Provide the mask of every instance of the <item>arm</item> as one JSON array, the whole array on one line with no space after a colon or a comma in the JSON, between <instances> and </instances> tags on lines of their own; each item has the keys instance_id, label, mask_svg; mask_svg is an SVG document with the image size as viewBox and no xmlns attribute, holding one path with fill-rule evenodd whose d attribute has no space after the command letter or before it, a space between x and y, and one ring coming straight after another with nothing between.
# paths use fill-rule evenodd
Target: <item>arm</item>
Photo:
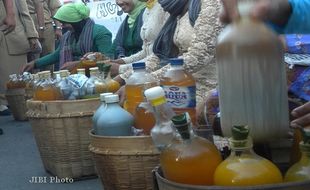
<instances>
[{"instance_id":1,"label":"arm","mask_svg":"<svg viewBox=\"0 0 310 190\"><path fill-rule=\"evenodd\" d=\"M49 65L56 63L58 63L60 58L60 49L59 47L52 53L42 57L35 61L35 68L38 68Z\"/></svg>"},{"instance_id":2,"label":"arm","mask_svg":"<svg viewBox=\"0 0 310 190\"><path fill-rule=\"evenodd\" d=\"M43 37L43 33L45 25L44 21L44 17L43 2L42 4L41 0L33 0L35 7L38 23L39 29L39 36L42 37Z\"/></svg>"},{"instance_id":3,"label":"arm","mask_svg":"<svg viewBox=\"0 0 310 190\"><path fill-rule=\"evenodd\" d=\"M49 2L48 7L51 13L51 17L53 17L57 11L61 6L61 4L59 0L49 0ZM62 25L59 21L55 20L54 21L54 22L56 26L55 35L56 35L56 39L60 39L62 35Z\"/></svg>"},{"instance_id":4,"label":"arm","mask_svg":"<svg viewBox=\"0 0 310 190\"><path fill-rule=\"evenodd\" d=\"M94 44L96 48L97 51L100 52L106 56L111 57L109 58L113 57L113 54L111 49L112 45L112 35L110 31L104 27L101 27L97 30L93 32L97 34L94 34Z\"/></svg>"},{"instance_id":5,"label":"arm","mask_svg":"<svg viewBox=\"0 0 310 190\"><path fill-rule=\"evenodd\" d=\"M15 26L16 26L15 15L13 8L13 0L4 0L4 4L6 12L6 16L3 21L3 24L7 25L7 28L3 31L6 33L8 33L14 30Z\"/></svg>"},{"instance_id":6,"label":"arm","mask_svg":"<svg viewBox=\"0 0 310 190\"><path fill-rule=\"evenodd\" d=\"M304 33L302 34L310 33L310 11L309 13L310 5L310 1L308 0L289 0L289 1L292 11L288 21L284 28L284 32L287 33Z\"/></svg>"}]
</instances>

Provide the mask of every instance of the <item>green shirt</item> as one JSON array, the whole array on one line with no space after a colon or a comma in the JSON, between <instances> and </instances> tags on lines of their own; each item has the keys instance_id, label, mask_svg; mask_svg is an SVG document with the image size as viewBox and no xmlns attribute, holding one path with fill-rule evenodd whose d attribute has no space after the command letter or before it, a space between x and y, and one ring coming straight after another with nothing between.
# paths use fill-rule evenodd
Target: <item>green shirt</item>
<instances>
[{"instance_id":1,"label":"green shirt","mask_svg":"<svg viewBox=\"0 0 310 190\"><path fill-rule=\"evenodd\" d=\"M93 30L93 51L96 52L100 52L106 56L111 57L112 57L111 46L112 48L112 35L111 33L108 29L101 25L95 24ZM42 57L35 61L35 67L38 68L48 65L55 64L55 63L59 64L60 56L60 47L58 47L54 52L43 57ZM72 52L74 60L72 61L76 61L78 60L83 56L81 50L80 52L79 40L76 44L76 42L72 44L71 45Z\"/></svg>"}]
</instances>

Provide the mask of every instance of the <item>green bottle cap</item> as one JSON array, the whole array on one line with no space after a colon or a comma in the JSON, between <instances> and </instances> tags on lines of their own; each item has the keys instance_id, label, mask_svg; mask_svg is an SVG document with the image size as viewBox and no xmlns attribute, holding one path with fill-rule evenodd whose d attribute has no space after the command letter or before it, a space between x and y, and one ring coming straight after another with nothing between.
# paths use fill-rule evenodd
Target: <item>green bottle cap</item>
<instances>
[{"instance_id":1,"label":"green bottle cap","mask_svg":"<svg viewBox=\"0 0 310 190\"><path fill-rule=\"evenodd\" d=\"M189 125L191 123L188 123L186 115L186 113L181 113L183 114L176 115L171 119L175 127L180 134L182 138L182 139L186 140L184 139L188 139L190 138L190 134Z\"/></svg>"},{"instance_id":2,"label":"green bottle cap","mask_svg":"<svg viewBox=\"0 0 310 190\"><path fill-rule=\"evenodd\" d=\"M233 126L232 129L232 136L234 140L245 140L247 139L249 134L249 130L248 126Z\"/></svg>"}]
</instances>

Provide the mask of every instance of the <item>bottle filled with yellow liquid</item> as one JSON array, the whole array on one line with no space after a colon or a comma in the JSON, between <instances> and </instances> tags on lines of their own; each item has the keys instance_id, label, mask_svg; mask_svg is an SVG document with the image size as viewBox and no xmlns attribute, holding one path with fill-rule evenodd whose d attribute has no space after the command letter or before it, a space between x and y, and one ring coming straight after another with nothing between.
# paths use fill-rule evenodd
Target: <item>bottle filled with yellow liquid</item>
<instances>
[{"instance_id":1,"label":"bottle filled with yellow liquid","mask_svg":"<svg viewBox=\"0 0 310 190\"><path fill-rule=\"evenodd\" d=\"M62 99L61 92L60 94L60 89L56 87L56 85L51 79L51 75L50 71L44 71L39 74L41 74L40 76L41 78L36 87L34 93L34 99L37 100L46 101L50 101Z\"/></svg>"},{"instance_id":2,"label":"bottle filled with yellow liquid","mask_svg":"<svg viewBox=\"0 0 310 190\"><path fill-rule=\"evenodd\" d=\"M195 135L192 129L192 124L185 115L189 114L182 113L184 114L174 116L172 119L173 125L177 130L179 134L179 140L174 140L172 144L162 151L160 158L160 163L165 178L178 183L196 185L213 185L214 181L213 177L217 166L221 163L222 159L220 154L215 145L206 139L200 137Z\"/></svg>"},{"instance_id":3,"label":"bottle filled with yellow liquid","mask_svg":"<svg viewBox=\"0 0 310 190\"><path fill-rule=\"evenodd\" d=\"M217 168L214 175L214 184L221 186L250 186L268 184L273 184L280 183L283 181L281 172L272 162L256 154L255 153L252 148L252 139L248 136L249 132L249 128L246 126L234 126L232 129L232 136L229 140L231 151L230 156L221 163Z\"/></svg>"},{"instance_id":4,"label":"bottle filled with yellow liquid","mask_svg":"<svg viewBox=\"0 0 310 190\"><path fill-rule=\"evenodd\" d=\"M126 96L126 100L124 104L124 108L133 115L135 119L134 126L139 129L144 129L144 134L149 135L151 129L155 123L155 119L152 113L149 112L142 106L140 104L146 101L144 97L144 92L145 90L158 85L158 81L149 73L145 69L145 62L141 62L137 63L133 63L132 65L134 73L126 80L125 90Z\"/></svg>"},{"instance_id":5,"label":"bottle filled with yellow liquid","mask_svg":"<svg viewBox=\"0 0 310 190\"><path fill-rule=\"evenodd\" d=\"M308 128L304 128L306 129L301 129L303 136L303 141L300 142L299 147L300 145L301 156L300 160L292 166L289 169L286 173L284 180L287 182L297 181L301 181L310 180L310 129Z\"/></svg>"}]
</instances>

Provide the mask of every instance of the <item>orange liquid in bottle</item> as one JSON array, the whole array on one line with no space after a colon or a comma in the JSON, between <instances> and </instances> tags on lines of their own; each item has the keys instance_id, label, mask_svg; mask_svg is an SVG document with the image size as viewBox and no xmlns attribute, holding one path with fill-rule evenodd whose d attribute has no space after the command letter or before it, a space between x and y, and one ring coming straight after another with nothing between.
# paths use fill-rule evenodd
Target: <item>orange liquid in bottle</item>
<instances>
[{"instance_id":1,"label":"orange liquid in bottle","mask_svg":"<svg viewBox=\"0 0 310 190\"><path fill-rule=\"evenodd\" d=\"M206 140L199 137L195 137L190 143L186 142L177 144L173 147L169 147L162 152L160 158L160 162L165 178L172 181L180 183L198 185L213 185L213 176L217 166L219 165L222 160L220 155L218 151L214 145L210 142Z\"/></svg>"},{"instance_id":2,"label":"orange liquid in bottle","mask_svg":"<svg viewBox=\"0 0 310 190\"><path fill-rule=\"evenodd\" d=\"M145 86L144 84L142 85L126 85L125 88L126 96L126 100L124 108L134 116L135 118L134 126L139 129L143 129L144 130L144 134L149 135L152 128L155 124L155 119L152 113L145 113L146 110L142 108L142 109L136 107L140 104L140 103L145 101L144 100L143 91L145 90ZM155 82L154 84L148 84L151 86L155 86Z\"/></svg>"},{"instance_id":3,"label":"orange liquid in bottle","mask_svg":"<svg viewBox=\"0 0 310 190\"><path fill-rule=\"evenodd\" d=\"M160 85L164 88L166 94L166 98L169 103L177 115L186 112L188 112L193 123L196 124L196 99L196 85L194 77L189 73L183 70L184 69L177 68L179 69L170 69L166 71L166 72L160 81ZM190 103L187 102L190 101L191 107L187 106L183 106ZM187 97L186 101L185 97ZM188 99L189 97L190 99L189 101ZM179 106L182 105L181 107Z\"/></svg>"},{"instance_id":4,"label":"orange liquid in bottle","mask_svg":"<svg viewBox=\"0 0 310 190\"><path fill-rule=\"evenodd\" d=\"M60 93L56 88L50 87L46 87L44 88L40 87L37 89L36 90L34 94L34 98L35 100L48 101L56 100L60 99Z\"/></svg>"},{"instance_id":5,"label":"orange liquid in bottle","mask_svg":"<svg viewBox=\"0 0 310 190\"><path fill-rule=\"evenodd\" d=\"M228 158L223 162L220 165L217 169L215 173L215 185L226 186L247 186L269 184L280 183L283 181L282 176L278 168L272 163L270 161L263 158L252 157L252 155L244 155L240 157L236 156L232 158Z\"/></svg>"}]
</instances>

